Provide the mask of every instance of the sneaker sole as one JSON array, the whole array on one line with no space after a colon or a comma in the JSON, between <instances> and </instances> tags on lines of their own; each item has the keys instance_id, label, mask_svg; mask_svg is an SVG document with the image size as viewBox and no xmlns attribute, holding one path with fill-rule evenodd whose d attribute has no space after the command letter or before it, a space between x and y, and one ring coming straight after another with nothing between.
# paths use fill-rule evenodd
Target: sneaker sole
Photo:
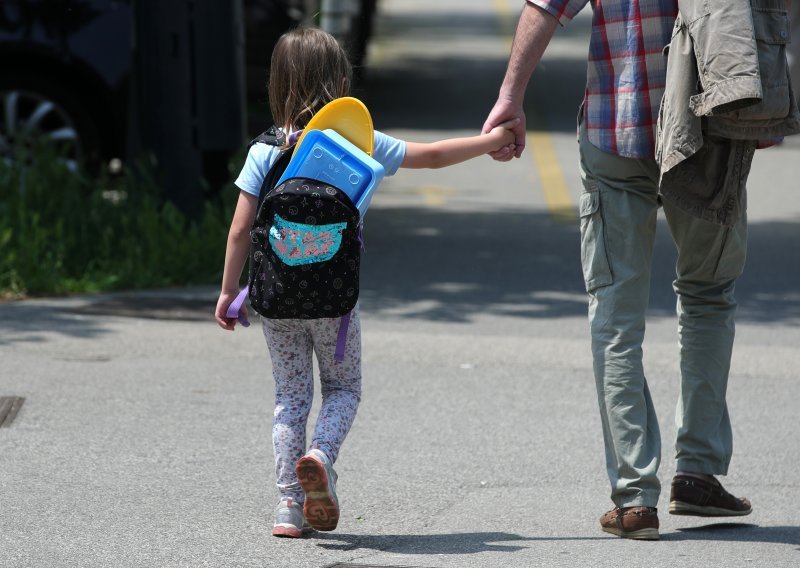
<instances>
[{"instance_id":1,"label":"sneaker sole","mask_svg":"<svg viewBox=\"0 0 800 568\"><path fill-rule=\"evenodd\" d=\"M286 525L275 525L272 531L272 535L276 537L291 538L300 538L304 536L309 530L301 530L294 526Z\"/></svg>"},{"instance_id":2,"label":"sneaker sole","mask_svg":"<svg viewBox=\"0 0 800 568\"><path fill-rule=\"evenodd\" d=\"M297 463L296 470L299 482L305 493L304 510L304 516L309 525L318 531L332 531L337 527L339 518L339 508L336 498L331 493L324 465L315 459L303 456Z\"/></svg>"},{"instance_id":3,"label":"sneaker sole","mask_svg":"<svg viewBox=\"0 0 800 568\"><path fill-rule=\"evenodd\" d=\"M601 529L605 532L624 538L639 540L659 540L659 532L657 528L647 528L634 531L625 531L621 529L606 527L601 526Z\"/></svg>"},{"instance_id":4,"label":"sneaker sole","mask_svg":"<svg viewBox=\"0 0 800 568\"><path fill-rule=\"evenodd\" d=\"M746 510L738 511L715 507L694 505L689 503L678 501L671 501L669 505L668 512L674 515L685 515L707 517L720 517L743 516L749 515L752 511L752 507Z\"/></svg>"}]
</instances>

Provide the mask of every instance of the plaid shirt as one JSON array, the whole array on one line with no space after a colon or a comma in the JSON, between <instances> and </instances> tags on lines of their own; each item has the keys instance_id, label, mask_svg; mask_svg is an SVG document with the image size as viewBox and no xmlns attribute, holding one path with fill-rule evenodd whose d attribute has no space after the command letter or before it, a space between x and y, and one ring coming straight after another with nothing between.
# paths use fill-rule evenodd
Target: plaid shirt
<instances>
[{"instance_id":1,"label":"plaid shirt","mask_svg":"<svg viewBox=\"0 0 800 568\"><path fill-rule=\"evenodd\" d=\"M584 104L584 123L590 142L604 151L631 158L654 158L656 126L660 102L664 91L666 75L666 58L661 51L670 42L672 30L678 13L678 0L527 0L557 18L562 24L571 19L589 2L593 8L593 16Z\"/></svg>"}]
</instances>

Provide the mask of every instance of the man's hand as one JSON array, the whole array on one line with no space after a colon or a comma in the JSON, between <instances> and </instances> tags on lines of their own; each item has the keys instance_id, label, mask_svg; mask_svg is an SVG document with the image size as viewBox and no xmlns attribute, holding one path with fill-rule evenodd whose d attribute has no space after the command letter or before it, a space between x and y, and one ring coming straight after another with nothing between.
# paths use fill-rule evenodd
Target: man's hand
<instances>
[{"instance_id":1,"label":"man's hand","mask_svg":"<svg viewBox=\"0 0 800 568\"><path fill-rule=\"evenodd\" d=\"M520 157L525 145L526 137L526 120L524 111L521 105L512 102L511 100L500 97L497 101L491 112L489 114L483 126L482 131L484 133L490 132L494 128L505 124L510 124L509 129L514 135L515 140L512 146L506 146L496 151L488 153L492 158L498 161L508 161L515 157Z\"/></svg>"}]
</instances>

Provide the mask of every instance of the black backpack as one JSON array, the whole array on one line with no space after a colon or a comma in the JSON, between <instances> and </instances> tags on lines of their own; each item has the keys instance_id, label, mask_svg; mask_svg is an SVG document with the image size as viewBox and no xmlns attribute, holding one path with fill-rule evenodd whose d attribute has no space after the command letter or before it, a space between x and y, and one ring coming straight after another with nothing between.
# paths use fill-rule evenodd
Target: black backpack
<instances>
[{"instance_id":1,"label":"black backpack","mask_svg":"<svg viewBox=\"0 0 800 568\"><path fill-rule=\"evenodd\" d=\"M362 245L360 211L343 191L319 180L303 178L290 178L276 185L291 159L292 147L281 152L262 183L256 217L250 232L251 240L249 263L249 300L254 310L264 317L275 319L312 319L345 316L355 307L359 294L359 276ZM250 142L279 145L282 141L273 128Z\"/></svg>"}]
</instances>

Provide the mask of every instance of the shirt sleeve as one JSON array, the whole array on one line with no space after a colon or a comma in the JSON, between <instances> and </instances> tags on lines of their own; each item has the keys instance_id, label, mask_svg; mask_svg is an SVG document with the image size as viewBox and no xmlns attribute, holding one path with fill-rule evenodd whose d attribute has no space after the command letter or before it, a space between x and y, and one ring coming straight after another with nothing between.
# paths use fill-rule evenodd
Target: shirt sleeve
<instances>
[{"instance_id":1,"label":"shirt sleeve","mask_svg":"<svg viewBox=\"0 0 800 568\"><path fill-rule=\"evenodd\" d=\"M259 196L262 184L272 164L279 153L278 148L261 143L257 143L252 145L249 151L243 167L239 175L234 183L239 189L255 196Z\"/></svg>"},{"instance_id":2,"label":"shirt sleeve","mask_svg":"<svg viewBox=\"0 0 800 568\"><path fill-rule=\"evenodd\" d=\"M589 0L527 0L529 4L536 6L544 10L556 18L562 26L573 18L585 7Z\"/></svg>"},{"instance_id":3,"label":"shirt sleeve","mask_svg":"<svg viewBox=\"0 0 800 568\"><path fill-rule=\"evenodd\" d=\"M406 152L406 142L392 137L378 131L374 131L374 148L372 157L384 167L385 176L391 176L395 174L404 160Z\"/></svg>"}]
</instances>

